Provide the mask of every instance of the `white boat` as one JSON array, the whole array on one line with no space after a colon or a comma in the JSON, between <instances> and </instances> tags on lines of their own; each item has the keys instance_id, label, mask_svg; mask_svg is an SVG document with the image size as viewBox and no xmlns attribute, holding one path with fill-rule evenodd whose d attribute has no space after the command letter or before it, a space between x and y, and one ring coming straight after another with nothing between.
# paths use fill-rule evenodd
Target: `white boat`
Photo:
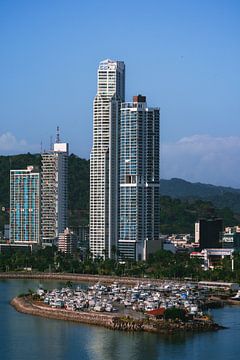
<instances>
[{"instance_id":1,"label":"white boat","mask_svg":"<svg viewBox=\"0 0 240 360\"><path fill-rule=\"evenodd\" d=\"M238 290L237 294L235 296L231 297L231 299L236 301L240 301L240 290Z\"/></svg>"},{"instance_id":2,"label":"white boat","mask_svg":"<svg viewBox=\"0 0 240 360\"><path fill-rule=\"evenodd\" d=\"M112 304L107 304L105 308L105 311L108 312L112 312L113 311L113 307Z\"/></svg>"},{"instance_id":3,"label":"white boat","mask_svg":"<svg viewBox=\"0 0 240 360\"><path fill-rule=\"evenodd\" d=\"M103 312L104 311L104 307L100 304L96 304L98 305L95 305L94 309L93 307L94 311L100 312Z\"/></svg>"}]
</instances>

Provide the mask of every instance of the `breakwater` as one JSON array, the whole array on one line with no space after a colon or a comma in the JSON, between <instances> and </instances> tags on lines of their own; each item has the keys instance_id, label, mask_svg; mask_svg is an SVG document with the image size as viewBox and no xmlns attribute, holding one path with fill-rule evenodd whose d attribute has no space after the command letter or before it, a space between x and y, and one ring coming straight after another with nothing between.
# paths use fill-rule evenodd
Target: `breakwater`
<instances>
[{"instance_id":1,"label":"breakwater","mask_svg":"<svg viewBox=\"0 0 240 360\"><path fill-rule=\"evenodd\" d=\"M5 272L0 274L0 279L28 279L51 280L63 281L84 282L96 282L100 281L104 283L111 283L116 281L120 284L126 284L133 285L139 282L146 283L150 282L154 280L154 283L159 284L163 283L164 280L155 279L141 278L122 277L114 276L92 275L88 274L79 274L57 273L44 273L26 272L22 273L18 272Z\"/></svg>"},{"instance_id":2,"label":"breakwater","mask_svg":"<svg viewBox=\"0 0 240 360\"><path fill-rule=\"evenodd\" d=\"M106 327L113 330L132 331L143 331L169 334L180 331L182 332L186 331L190 332L203 331L210 331L222 329L222 327L210 320L197 319L189 322L183 322L179 320L168 320L146 319L142 320L134 319L130 317L126 317L122 314L117 315L94 313L96 312L74 312L70 310L50 309L38 302L33 301L30 296L24 296L22 297L16 297L12 299L11 304L16 310L23 313L52 319L56 319L76 322Z\"/></svg>"}]
</instances>

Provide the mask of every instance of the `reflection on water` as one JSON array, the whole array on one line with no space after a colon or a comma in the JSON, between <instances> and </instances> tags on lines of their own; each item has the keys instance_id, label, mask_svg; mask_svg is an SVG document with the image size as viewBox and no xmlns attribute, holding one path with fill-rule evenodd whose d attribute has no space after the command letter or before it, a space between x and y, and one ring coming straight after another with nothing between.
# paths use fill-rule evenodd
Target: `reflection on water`
<instances>
[{"instance_id":1,"label":"reflection on water","mask_svg":"<svg viewBox=\"0 0 240 360\"><path fill-rule=\"evenodd\" d=\"M100 327L85 325L62 321L46 319L17 313L9 304L9 300L14 296L30 289L37 289L39 282L35 280L5 280L0 282L0 350L1 360L37 360L41 359L60 360L70 359L91 360L164 360L198 360L202 359L221 360L238 360L240 349L239 339L240 331L240 307L230 307L213 311L214 316L217 322L229 327L227 330L195 334L183 333L169 336L157 334L141 333L131 333L108 330ZM56 282L42 282L44 288L52 288L64 285Z\"/></svg>"},{"instance_id":2,"label":"reflection on water","mask_svg":"<svg viewBox=\"0 0 240 360\"><path fill-rule=\"evenodd\" d=\"M121 359L158 359L158 347L156 346L158 343L158 337L154 334L151 335L146 333L124 333L117 331L106 332L102 329L96 333L96 337L89 339L88 345L90 349L91 353L91 359L101 360L102 359L110 360Z\"/></svg>"}]
</instances>

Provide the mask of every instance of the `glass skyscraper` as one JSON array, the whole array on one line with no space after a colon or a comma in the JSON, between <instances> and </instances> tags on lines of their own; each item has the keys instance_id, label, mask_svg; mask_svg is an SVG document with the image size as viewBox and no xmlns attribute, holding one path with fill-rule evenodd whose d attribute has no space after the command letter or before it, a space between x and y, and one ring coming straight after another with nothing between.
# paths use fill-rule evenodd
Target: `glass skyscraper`
<instances>
[{"instance_id":1,"label":"glass skyscraper","mask_svg":"<svg viewBox=\"0 0 240 360\"><path fill-rule=\"evenodd\" d=\"M114 61L108 59L100 62L98 70L98 83L97 94L94 99L93 130L93 145L90 160L90 250L95 258L99 256L108 257L112 257L112 252L113 246L117 247L118 233L118 225L119 173L119 137L120 107L125 98L125 64L121 61Z\"/></svg>"},{"instance_id":2,"label":"glass skyscraper","mask_svg":"<svg viewBox=\"0 0 240 360\"><path fill-rule=\"evenodd\" d=\"M29 166L24 170L11 170L10 173L10 238L11 242L22 244L40 244L40 176L39 172L35 171L33 166Z\"/></svg>"},{"instance_id":3,"label":"glass skyscraper","mask_svg":"<svg viewBox=\"0 0 240 360\"><path fill-rule=\"evenodd\" d=\"M134 96L132 103L123 103L121 107L120 138L120 195L119 202L120 212L119 223L120 227L119 232L118 250L122 259L129 258L135 260L145 260L147 256L146 252L148 242L158 240L160 231L160 213L159 178L159 133L160 113L159 108L148 108L144 96Z\"/></svg>"}]
</instances>

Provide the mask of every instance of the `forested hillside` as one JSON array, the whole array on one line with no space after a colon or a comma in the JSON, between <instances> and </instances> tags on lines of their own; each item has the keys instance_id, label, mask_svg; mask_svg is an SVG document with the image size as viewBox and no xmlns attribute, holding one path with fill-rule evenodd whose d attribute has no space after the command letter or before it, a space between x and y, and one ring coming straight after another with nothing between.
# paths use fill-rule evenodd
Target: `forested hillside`
<instances>
[{"instance_id":1,"label":"forested hillside","mask_svg":"<svg viewBox=\"0 0 240 360\"><path fill-rule=\"evenodd\" d=\"M161 195L171 196L172 198L185 199L199 199L211 201L215 206L221 208L228 207L234 212L240 213L240 189L236 189L229 187L219 186L215 186L210 184L194 183L181 179L174 178L170 180L161 180Z\"/></svg>"},{"instance_id":2,"label":"forested hillside","mask_svg":"<svg viewBox=\"0 0 240 360\"><path fill-rule=\"evenodd\" d=\"M70 225L73 226L80 224L88 224L89 200L89 160L82 159L73 154L69 155L69 210L69 215ZM4 223L8 223L9 193L10 169L23 169L30 165L41 166L41 158L40 154L28 154L24 154L12 156L0 156L0 232L2 229ZM7 211L2 211L4 207Z\"/></svg>"},{"instance_id":3,"label":"forested hillside","mask_svg":"<svg viewBox=\"0 0 240 360\"><path fill-rule=\"evenodd\" d=\"M194 229L194 223L199 217L218 216L223 217L225 225L233 225L238 223L240 210L240 190L209 185L201 184L193 184L180 179L174 179L170 180L161 180L161 199L160 203L161 209L161 233L179 233L184 232L193 233ZM88 223L89 215L89 160L82 159L72 153L69 157L69 226L75 226ZM41 166L41 158L40 154L22 154L24 155L6 156L0 156L0 230L2 230L4 223L8 223L9 195L9 173L10 169L24 169L28 165ZM226 202L226 195L230 201Z\"/></svg>"}]
</instances>

